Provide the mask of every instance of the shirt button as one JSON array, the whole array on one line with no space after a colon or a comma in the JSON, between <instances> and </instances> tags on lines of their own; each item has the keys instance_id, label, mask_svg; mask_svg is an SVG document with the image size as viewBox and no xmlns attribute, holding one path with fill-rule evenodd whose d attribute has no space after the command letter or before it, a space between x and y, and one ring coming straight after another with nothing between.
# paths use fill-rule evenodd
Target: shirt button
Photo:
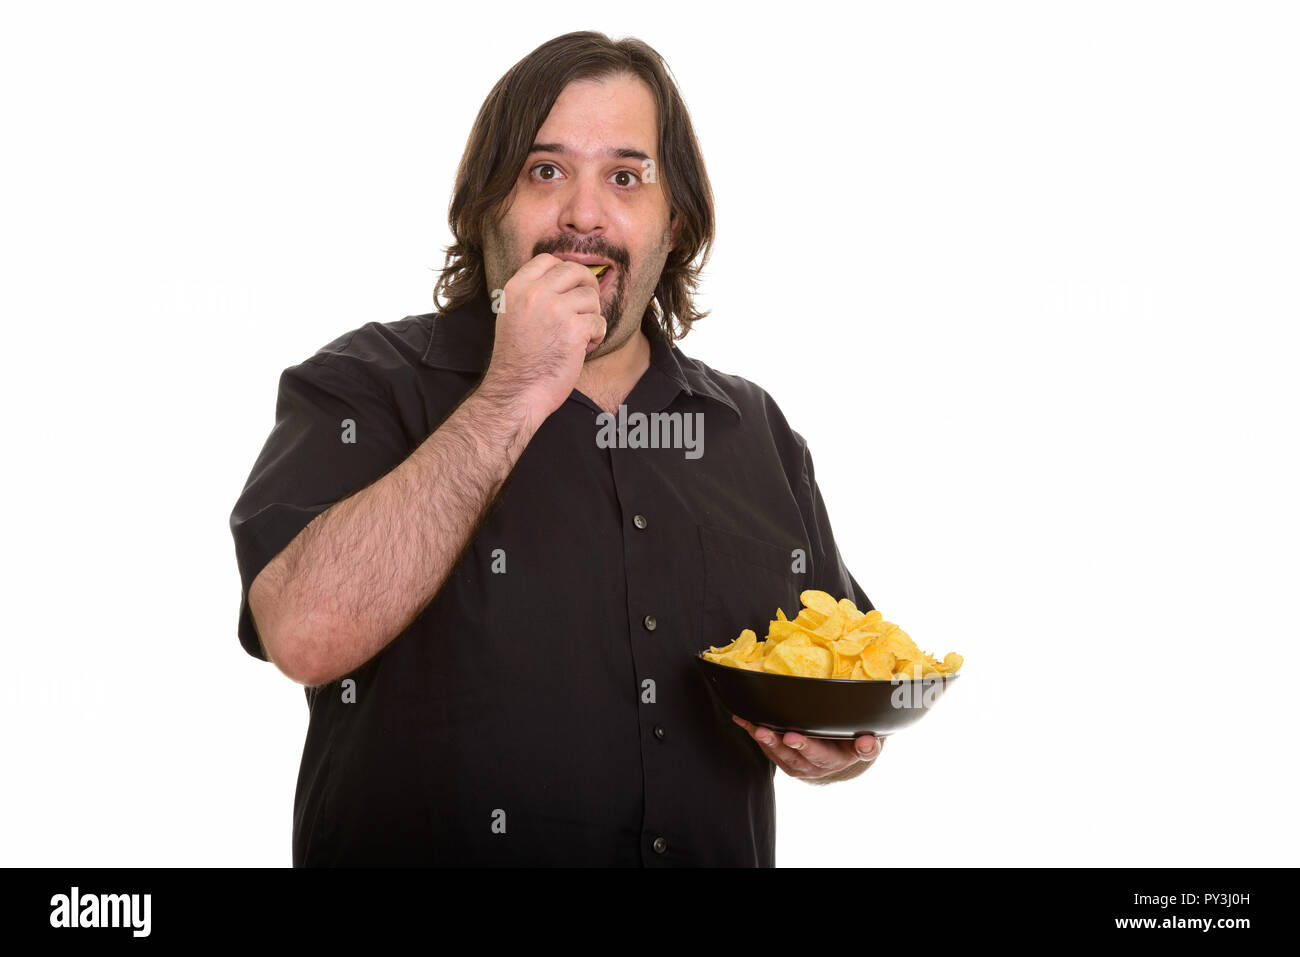
<instances>
[{"instance_id":1,"label":"shirt button","mask_svg":"<svg viewBox=\"0 0 1300 957\"><path fill-rule=\"evenodd\" d=\"M657 626L656 619L650 615L644 617L644 627L649 631L654 631Z\"/></svg>"},{"instance_id":2,"label":"shirt button","mask_svg":"<svg viewBox=\"0 0 1300 957\"><path fill-rule=\"evenodd\" d=\"M654 841L652 846L655 852L662 855L667 849L667 842L661 837L657 837Z\"/></svg>"},{"instance_id":3,"label":"shirt button","mask_svg":"<svg viewBox=\"0 0 1300 957\"><path fill-rule=\"evenodd\" d=\"M663 740L665 736L665 730L662 725L656 725L653 732L656 738L660 740Z\"/></svg>"},{"instance_id":4,"label":"shirt button","mask_svg":"<svg viewBox=\"0 0 1300 957\"><path fill-rule=\"evenodd\" d=\"M642 514L636 514L633 519L633 522L636 528L643 530L647 527L647 520Z\"/></svg>"}]
</instances>

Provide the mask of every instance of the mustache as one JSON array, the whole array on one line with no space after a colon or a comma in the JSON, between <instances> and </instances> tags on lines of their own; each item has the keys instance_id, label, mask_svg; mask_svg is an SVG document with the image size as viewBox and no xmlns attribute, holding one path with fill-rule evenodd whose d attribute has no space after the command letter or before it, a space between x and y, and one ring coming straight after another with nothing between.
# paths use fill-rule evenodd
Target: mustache
<instances>
[{"instance_id":1,"label":"mustache","mask_svg":"<svg viewBox=\"0 0 1300 957\"><path fill-rule=\"evenodd\" d=\"M599 256L612 262L625 274L630 260L626 249L612 245L597 237L582 239L574 237L556 237L556 238L540 240L534 245L532 253L534 257L543 253L553 254L563 252L578 255Z\"/></svg>"}]
</instances>

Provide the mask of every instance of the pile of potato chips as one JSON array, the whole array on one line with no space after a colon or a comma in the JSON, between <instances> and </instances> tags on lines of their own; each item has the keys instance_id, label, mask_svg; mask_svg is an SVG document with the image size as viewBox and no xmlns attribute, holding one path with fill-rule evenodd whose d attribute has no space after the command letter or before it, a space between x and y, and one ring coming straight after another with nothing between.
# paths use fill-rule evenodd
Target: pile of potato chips
<instances>
[{"instance_id":1,"label":"pile of potato chips","mask_svg":"<svg viewBox=\"0 0 1300 957\"><path fill-rule=\"evenodd\" d=\"M759 642L753 630L745 629L731 644L701 653L704 659L740 669L809 677L860 680L887 680L953 674L962 666L963 657L952 651L941 662L923 651L897 625L883 620L879 611L862 612L847 598L837 601L822 591L806 590L799 596L804 607L793 621L787 619L779 607L765 640Z\"/></svg>"}]
</instances>

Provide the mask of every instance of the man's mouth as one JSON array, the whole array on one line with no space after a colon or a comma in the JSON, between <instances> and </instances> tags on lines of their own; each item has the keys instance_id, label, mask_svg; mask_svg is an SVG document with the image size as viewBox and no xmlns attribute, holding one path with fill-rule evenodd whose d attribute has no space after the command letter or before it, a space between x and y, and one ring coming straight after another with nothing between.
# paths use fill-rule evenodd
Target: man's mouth
<instances>
[{"instance_id":1,"label":"man's mouth","mask_svg":"<svg viewBox=\"0 0 1300 957\"><path fill-rule=\"evenodd\" d=\"M568 261L575 262L589 269L598 281L599 287L603 290L606 285L614 280L617 270L615 263L608 261L600 262L601 257L597 255L566 252L551 253L558 258ZM547 251L543 249L539 250L535 247L534 254Z\"/></svg>"},{"instance_id":2,"label":"man's mouth","mask_svg":"<svg viewBox=\"0 0 1300 957\"><path fill-rule=\"evenodd\" d=\"M607 275L614 276L610 271L611 267L609 264L587 264L587 268L590 269L594 276L597 278L599 287L603 290L607 280L603 277Z\"/></svg>"}]
</instances>

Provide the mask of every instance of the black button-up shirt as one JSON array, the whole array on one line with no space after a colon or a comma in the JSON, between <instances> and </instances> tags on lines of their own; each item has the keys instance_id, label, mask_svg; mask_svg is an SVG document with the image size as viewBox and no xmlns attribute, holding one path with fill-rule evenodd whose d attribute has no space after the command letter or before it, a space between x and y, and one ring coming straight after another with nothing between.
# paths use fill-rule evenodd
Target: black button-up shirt
<instances>
[{"instance_id":1,"label":"black button-up shirt","mask_svg":"<svg viewBox=\"0 0 1300 957\"><path fill-rule=\"evenodd\" d=\"M793 617L801 589L816 588L873 607L838 555L806 445L762 388L686 357L647 321L652 361L626 400L628 426L612 444L599 407L577 390L537 430L463 555L432 602L387 648L345 678L305 690L310 716L294 805L294 866L391 864L774 865L774 766L714 698L693 660L704 647L728 643L746 626L763 635L778 605ZM230 519L244 591L237 633L248 653L266 659L248 609L247 589L261 569L317 515L389 472L430 435L479 381L491 356L495 317L486 296L467 309L357 328L281 374L276 422ZM693 448L638 447L637 413L699 414L703 440L678 432Z\"/></svg>"}]
</instances>

